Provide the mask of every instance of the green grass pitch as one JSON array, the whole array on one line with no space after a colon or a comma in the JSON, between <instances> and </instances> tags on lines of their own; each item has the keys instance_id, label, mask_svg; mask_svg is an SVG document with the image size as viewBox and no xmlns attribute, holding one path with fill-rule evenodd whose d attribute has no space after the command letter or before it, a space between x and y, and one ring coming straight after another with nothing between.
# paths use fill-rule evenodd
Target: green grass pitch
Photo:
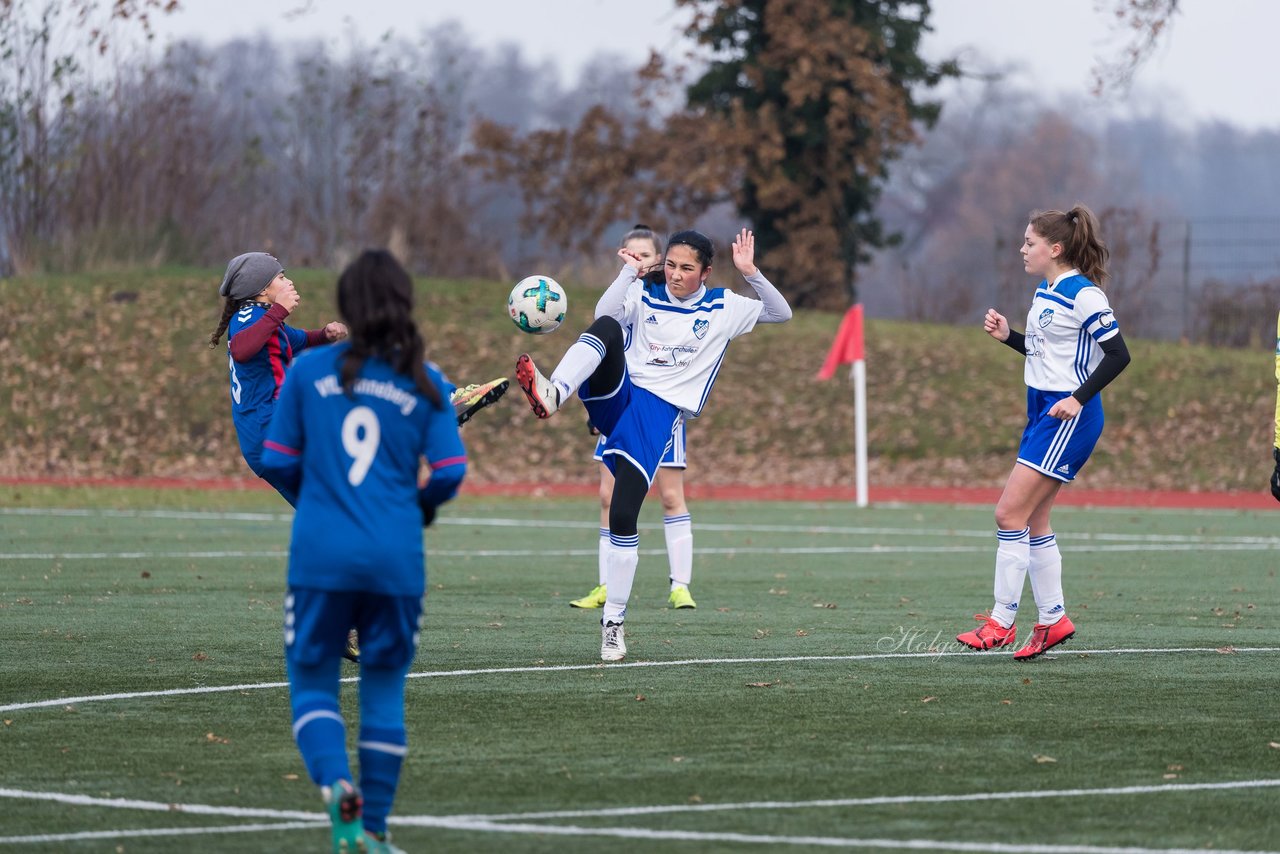
<instances>
[{"instance_id":1,"label":"green grass pitch","mask_svg":"<svg viewBox=\"0 0 1280 854\"><path fill-rule=\"evenodd\" d=\"M641 560L627 621L629 655L624 665L600 665L598 614L567 607L595 583L597 508L588 500L461 498L428 531L428 617L407 700L410 751L392 819L397 845L416 851L587 852L610 844L628 852L894 850L1071 852L1280 849L1280 589L1274 514L1062 508L1055 514L1075 639L1041 660L1016 665L1007 653L962 653L951 640L990 604L994 535L990 508L703 502L694 505L696 612L669 610L660 509L652 500L642 516ZM25 489L0 498L0 851L324 851L328 841L320 804L292 741L281 651L280 613L290 516L274 494ZM354 734L354 684L342 698ZM1035 620L1028 585L1021 633Z\"/></svg>"}]
</instances>

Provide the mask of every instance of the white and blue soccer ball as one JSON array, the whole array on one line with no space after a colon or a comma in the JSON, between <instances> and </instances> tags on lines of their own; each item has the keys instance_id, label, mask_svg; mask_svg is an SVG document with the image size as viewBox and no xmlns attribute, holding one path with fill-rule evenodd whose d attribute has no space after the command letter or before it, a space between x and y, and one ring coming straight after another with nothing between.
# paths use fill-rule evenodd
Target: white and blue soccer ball
<instances>
[{"instance_id":1,"label":"white and blue soccer ball","mask_svg":"<svg viewBox=\"0 0 1280 854\"><path fill-rule=\"evenodd\" d=\"M547 334L557 329L564 320L567 306L567 296L561 285L548 276L534 275L525 278L515 285L508 298L508 308L511 319L522 331L533 334Z\"/></svg>"}]
</instances>

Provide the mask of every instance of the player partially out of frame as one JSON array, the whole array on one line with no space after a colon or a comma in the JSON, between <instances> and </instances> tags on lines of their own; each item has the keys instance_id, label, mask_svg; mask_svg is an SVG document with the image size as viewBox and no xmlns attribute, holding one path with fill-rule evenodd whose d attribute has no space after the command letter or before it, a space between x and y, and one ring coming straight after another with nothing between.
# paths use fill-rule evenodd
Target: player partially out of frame
<instances>
[{"instance_id":1,"label":"player partially out of frame","mask_svg":"<svg viewBox=\"0 0 1280 854\"><path fill-rule=\"evenodd\" d=\"M1014 645L1016 637L1014 622L1025 579L1029 576L1039 616L1029 639L1013 656L1016 661L1034 658L1074 636L1075 626L1066 614L1062 582L1062 559L1049 516L1061 486L1076 478L1102 433L1104 418L1100 391L1119 375L1131 359L1105 293L1107 249L1100 239L1098 222L1088 207L1078 203L1067 212L1052 210L1032 214L1020 250L1026 272L1039 279L1027 318L1025 335L1011 329L1005 317L992 308L984 315L984 331L1023 356L1027 397L1027 419L1017 458L995 510L997 533L993 606L989 613L976 615L983 625L957 636L958 641L979 651Z\"/></svg>"},{"instance_id":2,"label":"player partially out of frame","mask_svg":"<svg viewBox=\"0 0 1280 854\"><path fill-rule=\"evenodd\" d=\"M1273 458L1275 466L1270 479L1270 487L1272 495L1276 500L1280 502L1280 319L1278 319L1277 332L1277 339L1275 357L1275 374L1278 385L1277 396L1274 440L1273 445Z\"/></svg>"},{"instance_id":3,"label":"player partially out of frame","mask_svg":"<svg viewBox=\"0 0 1280 854\"><path fill-rule=\"evenodd\" d=\"M468 465L455 414L446 397L448 382L434 365L424 362L424 342L412 318L413 292L410 276L388 251L366 250L342 272L337 288L337 304L350 329L350 340L302 355L285 380L265 444L263 466L299 494L289 552L284 634L294 737L312 780L321 788L331 818L333 851L393 852L385 830L407 748L404 707L406 678L419 642L425 581L422 527L433 520L438 506L454 497ZM359 788L353 783L339 698L339 659L350 628L358 629L362 642L359 688ZM432 474L422 487L418 480L420 458L426 460Z\"/></svg>"},{"instance_id":4,"label":"player partially out of frame","mask_svg":"<svg viewBox=\"0 0 1280 854\"><path fill-rule=\"evenodd\" d=\"M670 585L667 604L676 609L693 609L697 607L689 588L692 576L693 550L692 524L684 493L684 472L686 468L686 430L682 421L660 462L655 481L663 511L664 533L667 548ZM609 544L609 514L615 479L603 456L607 438L588 420L589 431L598 438L592 457L600 463L599 497L601 506L598 555L598 584L586 596L570 601L570 607L585 609L602 608L607 600L607 575ZM647 224L639 223L624 235L620 248L629 250L639 262L640 280L649 285L665 285L661 244L657 235Z\"/></svg>"},{"instance_id":5,"label":"player partially out of frame","mask_svg":"<svg viewBox=\"0 0 1280 854\"><path fill-rule=\"evenodd\" d=\"M620 661L626 654L623 624L638 561L637 517L662 457L683 419L697 416L704 408L730 342L762 323L781 323L791 318L791 306L754 264L754 234L743 228L732 247L734 265L760 299L749 299L726 289L706 287L715 251L711 240L697 231L681 231L671 236L665 257L666 285L646 285L639 277L641 261L626 249L618 250L625 266L597 303L594 321L565 354L549 378L538 371L528 353L517 358L517 379L537 418L551 418L576 392L593 422L608 437L602 455L615 477L609 517L607 597L603 610L600 656L603 661ZM624 325L631 328L629 347L624 336Z\"/></svg>"}]
</instances>

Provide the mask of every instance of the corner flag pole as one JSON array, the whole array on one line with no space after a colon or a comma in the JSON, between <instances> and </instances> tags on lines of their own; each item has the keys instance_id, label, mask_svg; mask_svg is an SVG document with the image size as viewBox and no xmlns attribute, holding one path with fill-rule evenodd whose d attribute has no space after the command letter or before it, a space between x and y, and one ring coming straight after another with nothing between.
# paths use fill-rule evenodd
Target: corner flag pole
<instances>
[{"instance_id":1,"label":"corner flag pole","mask_svg":"<svg viewBox=\"0 0 1280 854\"><path fill-rule=\"evenodd\" d=\"M868 507L867 443L866 426L866 380L863 332L863 306L859 303L851 306L842 320L831 348L817 376L821 379L831 379L840 364L851 363L851 378L854 389L855 423L855 482L856 502L858 507Z\"/></svg>"},{"instance_id":2,"label":"corner flag pole","mask_svg":"<svg viewBox=\"0 0 1280 854\"><path fill-rule=\"evenodd\" d=\"M856 507L868 507L867 439L866 418L866 375L863 340L863 306L859 303L850 308L853 315L853 345L851 375L854 391L855 439L855 481Z\"/></svg>"}]
</instances>

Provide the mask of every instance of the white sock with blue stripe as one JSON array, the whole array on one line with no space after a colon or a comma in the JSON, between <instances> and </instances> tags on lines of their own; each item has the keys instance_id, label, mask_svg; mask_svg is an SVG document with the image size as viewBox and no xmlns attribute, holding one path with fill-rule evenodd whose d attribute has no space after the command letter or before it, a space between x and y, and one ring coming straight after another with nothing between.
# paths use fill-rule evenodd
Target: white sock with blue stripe
<instances>
[{"instance_id":1,"label":"white sock with blue stripe","mask_svg":"<svg viewBox=\"0 0 1280 854\"><path fill-rule=\"evenodd\" d=\"M1064 595L1062 587L1062 559L1054 533L1049 534L1030 539L1030 553L1029 570L1032 589L1038 610L1038 623L1044 625L1053 625L1064 616Z\"/></svg>"},{"instance_id":2,"label":"white sock with blue stripe","mask_svg":"<svg viewBox=\"0 0 1280 854\"><path fill-rule=\"evenodd\" d=\"M693 543L690 513L664 517L664 530L670 570L670 578L672 589L677 585L689 586L691 580Z\"/></svg>"},{"instance_id":3,"label":"white sock with blue stripe","mask_svg":"<svg viewBox=\"0 0 1280 854\"><path fill-rule=\"evenodd\" d=\"M605 355L605 346L601 340L593 334L583 333L567 351L551 375L550 380L561 393L560 402L562 405L600 365Z\"/></svg>"},{"instance_id":4,"label":"white sock with blue stripe","mask_svg":"<svg viewBox=\"0 0 1280 854\"><path fill-rule=\"evenodd\" d=\"M609 534L608 529L601 527L599 531L598 560L598 584L603 586L607 584L608 562Z\"/></svg>"},{"instance_id":5,"label":"white sock with blue stripe","mask_svg":"<svg viewBox=\"0 0 1280 854\"><path fill-rule=\"evenodd\" d=\"M638 562L638 534L626 536L611 533L607 558L608 567L607 580L607 597L602 618L604 622L623 623L627 605L631 592Z\"/></svg>"},{"instance_id":6,"label":"white sock with blue stripe","mask_svg":"<svg viewBox=\"0 0 1280 854\"><path fill-rule=\"evenodd\" d=\"M1029 527L1018 530L997 530L998 544L995 563L994 596L995 602L991 612L994 619L1005 628L1012 626L1017 615L1018 604L1027 574L1030 560Z\"/></svg>"}]
</instances>

